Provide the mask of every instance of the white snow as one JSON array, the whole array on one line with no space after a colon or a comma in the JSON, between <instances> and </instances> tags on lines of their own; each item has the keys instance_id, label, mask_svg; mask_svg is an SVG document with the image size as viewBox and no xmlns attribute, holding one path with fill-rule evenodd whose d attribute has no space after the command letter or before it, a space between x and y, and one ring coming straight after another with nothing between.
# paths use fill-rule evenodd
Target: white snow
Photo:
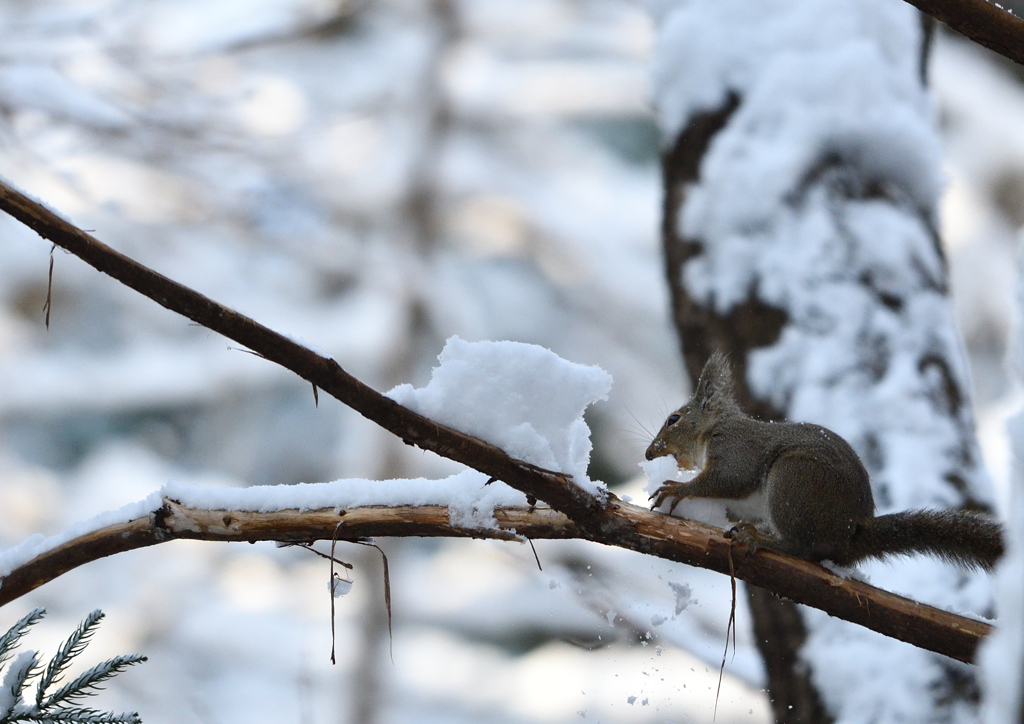
<instances>
[{"instance_id":1,"label":"white snow","mask_svg":"<svg viewBox=\"0 0 1024 724\"><path fill-rule=\"evenodd\" d=\"M18 685L24 681L26 669L33 667L37 660L37 653L32 650L24 650L8 666L0 686L0 717L7 717L23 698L19 690Z\"/></svg>"},{"instance_id":2,"label":"white snow","mask_svg":"<svg viewBox=\"0 0 1024 724\"><path fill-rule=\"evenodd\" d=\"M513 457L550 470L568 473L576 484L596 495L603 495L606 489L603 483L591 481L586 473L592 448L589 428L583 418L583 411L594 402L606 399L612 384L612 377L599 367L582 365L566 361L547 349L536 345L507 341L467 342L452 336L439 356L440 366L434 368L430 382L422 389L403 384L388 392L387 396L419 413L500 447Z\"/></svg>"},{"instance_id":3,"label":"white snow","mask_svg":"<svg viewBox=\"0 0 1024 724\"><path fill-rule=\"evenodd\" d=\"M1024 704L1024 602L1024 411L1019 411L1007 424L1013 455L1009 513L1006 527L1007 553L996 569L996 603L998 617L996 631L983 642L978 655L984 695L982 712L984 724L1013 724L1020 721L1020 713ZM1019 267L1021 277L1017 283L1015 325L1009 362L1019 382L1024 379L1024 267Z\"/></svg>"},{"instance_id":4,"label":"white snow","mask_svg":"<svg viewBox=\"0 0 1024 724\"><path fill-rule=\"evenodd\" d=\"M106 511L86 520L75 523L59 533L51 536L34 535L20 544L0 553L0 576L5 576L19 566L42 554L90 532L145 516L161 506L161 493L153 493L141 501L129 504L115 510Z\"/></svg>"},{"instance_id":5,"label":"white snow","mask_svg":"<svg viewBox=\"0 0 1024 724\"><path fill-rule=\"evenodd\" d=\"M526 505L526 499L523 494L498 481L487 485L488 476L473 470L465 470L442 480L416 479L399 479L379 481L359 479L347 479L324 483L310 483L229 489L214 489L170 483L163 487L162 494L187 506L207 509L264 512L280 510L305 510L375 506L406 506L443 505L449 508L452 525L465 528L496 527L492 511L499 506Z\"/></svg>"},{"instance_id":6,"label":"white snow","mask_svg":"<svg viewBox=\"0 0 1024 724\"><path fill-rule=\"evenodd\" d=\"M692 588L686 583L668 582L668 586L672 589L676 599L674 614L676 617L683 612L689 605L692 599Z\"/></svg>"}]
</instances>

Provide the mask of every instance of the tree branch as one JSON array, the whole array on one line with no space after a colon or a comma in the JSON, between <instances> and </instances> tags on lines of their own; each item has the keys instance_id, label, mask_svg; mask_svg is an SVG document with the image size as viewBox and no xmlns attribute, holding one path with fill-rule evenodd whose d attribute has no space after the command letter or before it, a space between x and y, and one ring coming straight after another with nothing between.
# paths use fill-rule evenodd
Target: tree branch
<instances>
[{"instance_id":1,"label":"tree branch","mask_svg":"<svg viewBox=\"0 0 1024 724\"><path fill-rule=\"evenodd\" d=\"M495 446L419 415L369 387L342 369L335 360L319 355L289 338L168 278L121 254L5 183L0 182L0 209L97 269L172 311L245 346L267 359L293 372L410 444L457 461L502 481L528 495L544 501L578 522L585 522L603 510L602 502L572 482L564 474L544 470L512 458Z\"/></svg>"},{"instance_id":2,"label":"tree branch","mask_svg":"<svg viewBox=\"0 0 1024 724\"><path fill-rule=\"evenodd\" d=\"M409 443L438 453L476 469L550 505L555 510L497 509L498 530L452 528L445 507L354 508L341 515L331 511L256 513L191 509L169 500L153 515L90 533L48 551L0 579L0 606L91 560L177 538L229 541L272 540L302 542L331 539L340 520L339 539L348 540L369 536L460 536L510 538L510 528L529 539L578 537L728 574L731 557L737 578L900 640L967 662L971 661L980 639L992 630L987 624L933 608L836 575L815 564L766 551L749 554L737 547L718 529L629 505L610 494L603 502L572 483L565 475L545 470L512 458L499 448L414 413L355 379L333 361L121 255L18 191L0 182L0 208L54 243L167 308L228 337L301 376Z\"/></svg>"},{"instance_id":3,"label":"tree branch","mask_svg":"<svg viewBox=\"0 0 1024 724\"><path fill-rule=\"evenodd\" d=\"M1019 64L1024 65L1024 20L986 0L907 0L905 1L969 39Z\"/></svg>"},{"instance_id":4,"label":"tree branch","mask_svg":"<svg viewBox=\"0 0 1024 724\"><path fill-rule=\"evenodd\" d=\"M549 508L498 508L494 513L498 528L465 529L452 526L446 506L357 507L339 512L335 508L309 511L285 510L265 513L198 509L165 498L161 507L150 515L88 533L37 556L0 579L0 606L83 564L114 554L177 539L244 542L269 541L308 543L324 540L356 541L367 537L396 536L497 538L507 540L588 538L569 518ZM614 501L611 507L639 533L638 537L613 535L599 542L729 574L730 554L738 578L900 640L970 663L980 639L992 630L988 624L927 606L854 580L843 578L816 564L767 551L749 554L734 544L718 528L650 511L621 501Z\"/></svg>"}]
</instances>

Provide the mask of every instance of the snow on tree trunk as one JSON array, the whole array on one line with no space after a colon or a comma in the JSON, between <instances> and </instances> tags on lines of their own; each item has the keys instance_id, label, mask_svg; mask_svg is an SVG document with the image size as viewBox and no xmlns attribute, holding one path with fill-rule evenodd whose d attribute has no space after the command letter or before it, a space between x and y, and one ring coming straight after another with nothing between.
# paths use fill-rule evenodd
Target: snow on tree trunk
<instances>
[{"instance_id":1,"label":"snow on tree trunk","mask_svg":"<svg viewBox=\"0 0 1024 724\"><path fill-rule=\"evenodd\" d=\"M983 721L987 724L1024 724L1024 410L1008 422L1013 454L1010 507L1006 529L1008 547L1007 554L998 566L996 575L998 628L983 645L978 657L983 674L984 708ZM1010 352L1013 368L1018 379L1024 382L1024 267L1021 268L1022 278L1018 280L1014 342Z\"/></svg>"},{"instance_id":2,"label":"snow on tree trunk","mask_svg":"<svg viewBox=\"0 0 1024 724\"><path fill-rule=\"evenodd\" d=\"M663 238L675 319L692 379L714 348L729 352L741 383L738 391L749 412L764 417L819 422L844 436L860 454L870 472L878 514L921 507L990 510L991 493L975 440L967 372L948 297L947 273L936 226L936 206L941 187L941 149L921 70L923 26L915 9L885 0L694 0L660 8L654 96L665 141ZM750 589L749 596L777 722L976 721L979 688L971 668ZM863 567L874 584L958 611L991 612L991 595L985 574L969 574L925 557Z\"/></svg>"}]
</instances>

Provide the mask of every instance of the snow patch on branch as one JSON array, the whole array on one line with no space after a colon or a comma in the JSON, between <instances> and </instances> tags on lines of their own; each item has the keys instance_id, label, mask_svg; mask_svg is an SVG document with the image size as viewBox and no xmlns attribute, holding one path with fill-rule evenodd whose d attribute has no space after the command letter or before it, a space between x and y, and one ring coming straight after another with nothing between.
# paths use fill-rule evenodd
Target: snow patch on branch
<instances>
[{"instance_id":1,"label":"snow patch on branch","mask_svg":"<svg viewBox=\"0 0 1024 724\"><path fill-rule=\"evenodd\" d=\"M513 457L543 468L570 474L574 482L595 495L604 496L606 489L603 483L590 481L587 472L592 447L589 428L583 418L583 412L590 404L607 398L612 384L612 377L599 367L573 363L540 346L508 341L467 342L452 336L438 358L441 364L433 370L431 380L425 387L417 389L405 383L386 393L388 397L427 417L496 445Z\"/></svg>"},{"instance_id":2,"label":"snow patch on branch","mask_svg":"<svg viewBox=\"0 0 1024 724\"><path fill-rule=\"evenodd\" d=\"M293 485L257 486L245 488L210 488L171 483L162 488L161 495L193 508L267 513L284 510L308 511L329 508L350 508L370 506L414 506L441 505L450 507L452 525L459 527L494 527L493 511L495 507L525 505L527 500L523 494L498 481L487 486L487 476L474 470L465 470L447 478L434 480L424 478L384 480L344 479L326 483L304 483Z\"/></svg>"},{"instance_id":3,"label":"snow patch on branch","mask_svg":"<svg viewBox=\"0 0 1024 724\"><path fill-rule=\"evenodd\" d=\"M265 513L286 510L308 511L330 508L341 509L371 506L389 507L438 505L448 507L451 525L458 528L497 528L493 514L496 507L524 506L527 502L524 494L500 482L487 483L489 477L474 470L466 470L444 479L432 480L423 478L385 480L347 479L324 483L307 483L292 485L256 486L244 488L209 488L170 482L143 500L77 523L52 536L35 535L19 545L0 553L0 576L5 576L21 565L76 538L107 527L146 517L159 509L166 497L191 508Z\"/></svg>"},{"instance_id":4,"label":"snow patch on branch","mask_svg":"<svg viewBox=\"0 0 1024 724\"><path fill-rule=\"evenodd\" d=\"M162 505L162 496L160 492L154 492L143 500L129 504L115 510L105 511L89 519L75 523L59 533L49 536L38 534L32 536L20 544L0 553L0 576L6 576L13 570L27 562L74 539L110 526L147 516Z\"/></svg>"}]
</instances>

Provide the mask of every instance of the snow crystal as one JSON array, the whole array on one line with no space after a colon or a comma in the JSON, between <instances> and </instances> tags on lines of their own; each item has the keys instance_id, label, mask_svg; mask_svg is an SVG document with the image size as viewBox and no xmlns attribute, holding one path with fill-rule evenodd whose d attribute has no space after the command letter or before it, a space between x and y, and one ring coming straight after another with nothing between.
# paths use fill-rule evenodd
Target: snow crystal
<instances>
[{"instance_id":1,"label":"snow crystal","mask_svg":"<svg viewBox=\"0 0 1024 724\"><path fill-rule=\"evenodd\" d=\"M672 582L667 583L675 595L676 601L674 614L677 616L685 610L691 602L692 596L692 592L691 587L687 584L683 584Z\"/></svg>"},{"instance_id":2,"label":"snow crystal","mask_svg":"<svg viewBox=\"0 0 1024 724\"><path fill-rule=\"evenodd\" d=\"M393 389L386 396L423 415L498 446L513 457L544 468L570 474L577 484L595 494L604 495L605 485L590 481L587 472L592 447L589 428L583 418L583 411L592 403L606 398L612 383L611 376L601 368L568 362L547 349L539 346L507 341L467 342L452 336L439 356L440 366L434 368L430 382L419 390L406 383Z\"/></svg>"}]
</instances>

